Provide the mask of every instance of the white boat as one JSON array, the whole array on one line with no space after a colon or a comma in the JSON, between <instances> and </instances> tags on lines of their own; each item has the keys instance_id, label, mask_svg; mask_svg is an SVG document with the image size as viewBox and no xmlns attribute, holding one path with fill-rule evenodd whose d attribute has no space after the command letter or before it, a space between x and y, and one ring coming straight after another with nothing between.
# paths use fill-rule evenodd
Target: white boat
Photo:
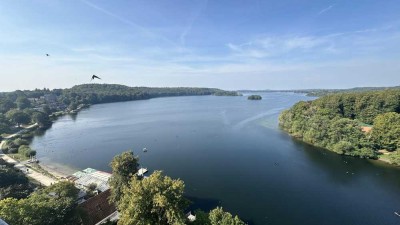
<instances>
[{"instance_id":1,"label":"white boat","mask_svg":"<svg viewBox=\"0 0 400 225\"><path fill-rule=\"evenodd\" d=\"M147 168L140 168L137 173L139 175L137 176L142 176L146 173L148 172Z\"/></svg>"},{"instance_id":2,"label":"white boat","mask_svg":"<svg viewBox=\"0 0 400 225\"><path fill-rule=\"evenodd\" d=\"M400 214L398 212L394 212L394 214L400 217Z\"/></svg>"},{"instance_id":3,"label":"white boat","mask_svg":"<svg viewBox=\"0 0 400 225\"><path fill-rule=\"evenodd\" d=\"M148 151L147 148L143 148L143 152L147 152Z\"/></svg>"}]
</instances>

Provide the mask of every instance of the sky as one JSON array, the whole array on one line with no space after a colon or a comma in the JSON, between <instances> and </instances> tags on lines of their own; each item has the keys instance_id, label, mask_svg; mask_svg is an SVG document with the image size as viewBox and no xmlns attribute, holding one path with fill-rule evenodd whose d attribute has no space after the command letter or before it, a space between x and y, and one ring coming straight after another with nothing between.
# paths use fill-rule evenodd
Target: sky
<instances>
[{"instance_id":1,"label":"sky","mask_svg":"<svg viewBox=\"0 0 400 225\"><path fill-rule=\"evenodd\" d=\"M1 0L0 5L0 92L19 89L50 88L65 88L90 82L91 75L96 74L103 79L97 83L114 83L133 86L170 87L215 87L229 90L248 89L295 89L318 88L346 88L368 86L395 86L400 84L400 0L347 0L337 1L315 0L138 0Z\"/></svg>"}]
</instances>

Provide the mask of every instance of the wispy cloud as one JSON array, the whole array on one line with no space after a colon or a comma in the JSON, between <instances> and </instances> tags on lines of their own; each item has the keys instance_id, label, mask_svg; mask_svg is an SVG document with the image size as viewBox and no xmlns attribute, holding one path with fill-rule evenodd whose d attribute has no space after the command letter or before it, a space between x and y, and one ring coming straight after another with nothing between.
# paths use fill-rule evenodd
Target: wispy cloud
<instances>
[{"instance_id":1,"label":"wispy cloud","mask_svg":"<svg viewBox=\"0 0 400 225\"><path fill-rule=\"evenodd\" d=\"M319 11L317 15L319 15L323 14L332 9L335 5L333 4L334 5L329 5L329 6Z\"/></svg>"},{"instance_id":2,"label":"wispy cloud","mask_svg":"<svg viewBox=\"0 0 400 225\"><path fill-rule=\"evenodd\" d=\"M242 44L229 43L225 45L233 55L248 60L252 58L263 60L268 59L288 60L289 59L306 59L318 55L320 59L324 57L328 59L332 57L334 58L339 56L344 57L357 57L368 52L371 54L381 54L389 48L394 49L389 46L395 46L399 39L400 32L399 27L391 26L383 26L381 27L369 28L347 32L318 35L291 36L287 35L280 36L274 35L261 35Z\"/></svg>"},{"instance_id":3,"label":"wispy cloud","mask_svg":"<svg viewBox=\"0 0 400 225\"><path fill-rule=\"evenodd\" d=\"M291 37L287 36L262 36L245 43L241 44L237 44L229 43L226 46L237 56L247 57L252 58L260 58L273 57L295 51L302 52L309 51L307 50L318 48L324 45L328 45L329 40L324 37L302 36L295 36Z\"/></svg>"},{"instance_id":4,"label":"wispy cloud","mask_svg":"<svg viewBox=\"0 0 400 225\"><path fill-rule=\"evenodd\" d=\"M193 25L197 19L201 14L202 11L206 9L208 4L208 0L205 0L202 6L199 7L199 8L194 14L190 20L189 24L188 25L183 31L180 36L180 44L184 46L186 42L186 37L190 32L192 28Z\"/></svg>"},{"instance_id":5,"label":"wispy cloud","mask_svg":"<svg viewBox=\"0 0 400 225\"><path fill-rule=\"evenodd\" d=\"M138 31L142 34L145 35L149 37L160 39L171 45L176 46L176 43L167 38L163 36L153 32L149 29L145 27L140 25L137 23L130 20L124 18L99 6L93 3L86 0L79 0L88 6L115 19L123 23L132 27Z\"/></svg>"}]
</instances>

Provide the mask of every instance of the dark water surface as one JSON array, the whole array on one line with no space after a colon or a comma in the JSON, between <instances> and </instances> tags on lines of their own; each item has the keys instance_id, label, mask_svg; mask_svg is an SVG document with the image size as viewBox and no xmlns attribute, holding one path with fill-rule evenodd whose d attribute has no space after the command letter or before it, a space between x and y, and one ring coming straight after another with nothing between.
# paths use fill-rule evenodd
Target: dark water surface
<instances>
[{"instance_id":1,"label":"dark water surface","mask_svg":"<svg viewBox=\"0 0 400 225\"><path fill-rule=\"evenodd\" d=\"M394 211L400 211L400 170L377 162L340 156L305 144L293 139L278 129L277 120L280 111L291 106L299 100L309 100L309 97L290 93L262 93L263 101L250 101L243 97L224 97L206 96L159 98L149 100L96 105L79 113L76 117L66 116L60 119L42 136L35 137L32 145L36 150L41 161L60 168L65 165L73 169L95 168L101 170L110 171L108 164L114 155L132 148L140 157L141 164L151 170L163 170L167 175L185 180L187 195L192 196L200 206L211 207L219 205L253 224L300 225L396 225L400 224L400 217L394 216ZM144 147L150 150L146 153L141 152Z\"/></svg>"}]
</instances>

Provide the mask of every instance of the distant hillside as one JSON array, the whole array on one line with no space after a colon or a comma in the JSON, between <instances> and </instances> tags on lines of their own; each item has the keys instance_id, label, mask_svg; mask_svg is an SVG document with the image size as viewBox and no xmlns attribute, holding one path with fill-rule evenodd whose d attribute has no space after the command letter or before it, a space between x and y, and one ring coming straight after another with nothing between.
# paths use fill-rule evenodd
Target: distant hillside
<instances>
[{"instance_id":1,"label":"distant hillside","mask_svg":"<svg viewBox=\"0 0 400 225\"><path fill-rule=\"evenodd\" d=\"M159 88L147 87L131 87L123 85L113 84L84 84L75 86L69 89L64 89L62 93L65 95L83 95L96 96L98 102L107 102L116 100L125 101L130 100L145 99L157 97L176 96L206 95L214 95L223 96L221 95L237 96L239 93L231 91L226 91L214 88L199 88L177 87L170 88L168 87Z\"/></svg>"},{"instance_id":2,"label":"distant hillside","mask_svg":"<svg viewBox=\"0 0 400 225\"><path fill-rule=\"evenodd\" d=\"M394 89L400 89L400 86L396 86L392 87L358 87L347 89L302 89L282 90L239 90L237 91L241 93L244 92L286 92L303 93L308 95L306 96L324 96L329 94L342 93L355 93L369 91L389 90Z\"/></svg>"}]
</instances>

